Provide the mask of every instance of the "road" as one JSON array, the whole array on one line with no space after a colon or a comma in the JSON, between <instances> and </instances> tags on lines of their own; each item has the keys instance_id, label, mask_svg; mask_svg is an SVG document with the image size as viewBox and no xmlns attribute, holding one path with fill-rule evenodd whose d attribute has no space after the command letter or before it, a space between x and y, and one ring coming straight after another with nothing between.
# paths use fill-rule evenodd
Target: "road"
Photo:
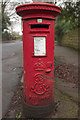
<instances>
[{"instance_id":1,"label":"road","mask_svg":"<svg viewBox=\"0 0 80 120\"><path fill-rule=\"evenodd\" d=\"M23 62L22 58L24 57L22 57L23 53L23 49L22 42L18 41L11 43L3 43L2 48L2 116L4 116L7 111L9 107L9 105L11 101L11 99L14 94L14 92L18 83L19 77L19 76L22 72Z\"/></svg>"},{"instance_id":2,"label":"road","mask_svg":"<svg viewBox=\"0 0 80 120\"><path fill-rule=\"evenodd\" d=\"M0 120L2 117L2 45L0 43Z\"/></svg>"}]
</instances>

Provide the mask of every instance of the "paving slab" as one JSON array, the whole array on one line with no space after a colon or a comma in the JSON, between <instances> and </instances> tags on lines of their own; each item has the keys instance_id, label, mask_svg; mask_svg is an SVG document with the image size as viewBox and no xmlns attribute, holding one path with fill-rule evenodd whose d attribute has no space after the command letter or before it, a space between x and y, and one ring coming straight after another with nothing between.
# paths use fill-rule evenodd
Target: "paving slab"
<instances>
[{"instance_id":1,"label":"paving slab","mask_svg":"<svg viewBox=\"0 0 80 120\"><path fill-rule=\"evenodd\" d=\"M68 96L76 102L78 102L79 98L78 100L78 86L77 88L76 84L68 82L65 81L65 80L58 78L54 78L55 80L54 79L54 84L55 88L62 92L64 95Z\"/></svg>"},{"instance_id":2,"label":"paving slab","mask_svg":"<svg viewBox=\"0 0 80 120\"><path fill-rule=\"evenodd\" d=\"M58 59L60 59L58 60L64 63L70 64L78 66L78 59L80 54L79 53L79 52L71 48L60 46L56 45L54 51L54 56Z\"/></svg>"},{"instance_id":3,"label":"paving slab","mask_svg":"<svg viewBox=\"0 0 80 120\"><path fill-rule=\"evenodd\" d=\"M51 114L50 118L78 118L78 104L77 104L70 99L71 98L65 95L67 94L62 94L60 91L55 88L54 91L55 89L54 94L54 100L57 104L58 103L57 108L56 112L57 111L55 115L54 117L54 114Z\"/></svg>"}]
</instances>

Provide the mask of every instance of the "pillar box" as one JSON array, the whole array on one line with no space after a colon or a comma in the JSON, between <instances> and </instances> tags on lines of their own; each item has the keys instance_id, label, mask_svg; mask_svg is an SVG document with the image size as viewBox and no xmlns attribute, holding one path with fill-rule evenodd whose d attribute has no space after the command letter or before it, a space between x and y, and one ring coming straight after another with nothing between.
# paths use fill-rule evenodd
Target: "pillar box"
<instances>
[{"instance_id":1,"label":"pillar box","mask_svg":"<svg viewBox=\"0 0 80 120\"><path fill-rule=\"evenodd\" d=\"M24 4L17 7L16 6L16 11L18 15L22 17L23 25L23 69L24 87L24 105L27 109L29 112L32 108L34 110L30 113L33 114L36 109L37 111L36 115L39 114L46 112L48 109L48 113L49 111L48 107L50 110L53 104L53 95L54 91L53 87L54 81L53 77L54 75L54 37L55 18L60 12L61 14L61 8L57 6L51 4L45 3L31 3L27 4ZM39 111L40 109L40 113Z\"/></svg>"}]
</instances>

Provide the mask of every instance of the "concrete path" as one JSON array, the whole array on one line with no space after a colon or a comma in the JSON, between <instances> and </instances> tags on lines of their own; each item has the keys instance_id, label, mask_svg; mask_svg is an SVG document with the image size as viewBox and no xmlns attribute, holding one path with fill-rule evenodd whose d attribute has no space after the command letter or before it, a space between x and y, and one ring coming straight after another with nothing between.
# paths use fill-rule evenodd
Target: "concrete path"
<instances>
[{"instance_id":1,"label":"concrete path","mask_svg":"<svg viewBox=\"0 0 80 120\"><path fill-rule=\"evenodd\" d=\"M78 99L79 101L78 94L78 87L76 87L76 85L72 83L68 82L66 82L66 81L59 78L53 78L55 79L54 82L54 98L56 102L57 100L59 104L58 106L56 115L53 115L53 112L51 116L50 114L50 118L77 118L78 116ZM79 55L78 57L79 53L75 50L70 48L59 46L55 46L55 57L59 64L60 64L60 61L62 65L62 63L71 64L75 66L77 66L77 70L78 68L78 59Z\"/></svg>"},{"instance_id":2,"label":"concrete path","mask_svg":"<svg viewBox=\"0 0 80 120\"><path fill-rule=\"evenodd\" d=\"M62 93L62 94L67 96L71 98L74 102L78 103L78 87L73 83L67 82L59 78L55 78L54 82L55 86L54 84L55 88L56 89Z\"/></svg>"},{"instance_id":3,"label":"concrete path","mask_svg":"<svg viewBox=\"0 0 80 120\"><path fill-rule=\"evenodd\" d=\"M64 63L70 64L78 66L78 54L79 56L78 51L75 50L67 47L57 46L55 46L54 54L57 59L60 59L58 60Z\"/></svg>"}]
</instances>

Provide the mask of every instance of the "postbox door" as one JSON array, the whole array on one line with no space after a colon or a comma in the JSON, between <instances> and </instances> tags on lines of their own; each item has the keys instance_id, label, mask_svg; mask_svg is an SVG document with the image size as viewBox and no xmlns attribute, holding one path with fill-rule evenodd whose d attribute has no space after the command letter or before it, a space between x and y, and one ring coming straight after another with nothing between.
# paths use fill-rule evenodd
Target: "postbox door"
<instances>
[{"instance_id":1,"label":"postbox door","mask_svg":"<svg viewBox=\"0 0 80 120\"><path fill-rule=\"evenodd\" d=\"M28 33L24 33L24 36L26 36L24 39L24 54L23 52L24 60L24 82L26 98L26 102L31 105L38 105L36 106L46 105L50 103L53 103L53 77L54 61L54 37L52 33L51 34L50 29L53 29L52 25L48 30L47 28L47 33L45 30L41 33L42 30L38 29L36 33L33 29L33 31L31 31L30 36L27 36L25 35Z\"/></svg>"},{"instance_id":2,"label":"postbox door","mask_svg":"<svg viewBox=\"0 0 80 120\"><path fill-rule=\"evenodd\" d=\"M34 71L42 73L45 77L49 78L49 79L53 77L53 73L54 61L54 51L53 53L54 47L54 43L52 44L50 44L54 41L50 38L50 34L47 34L43 33L45 34L40 34L32 35L33 47L32 58L34 63L33 64L33 71L36 72ZM52 42L48 40L51 39L52 41Z\"/></svg>"}]
</instances>

